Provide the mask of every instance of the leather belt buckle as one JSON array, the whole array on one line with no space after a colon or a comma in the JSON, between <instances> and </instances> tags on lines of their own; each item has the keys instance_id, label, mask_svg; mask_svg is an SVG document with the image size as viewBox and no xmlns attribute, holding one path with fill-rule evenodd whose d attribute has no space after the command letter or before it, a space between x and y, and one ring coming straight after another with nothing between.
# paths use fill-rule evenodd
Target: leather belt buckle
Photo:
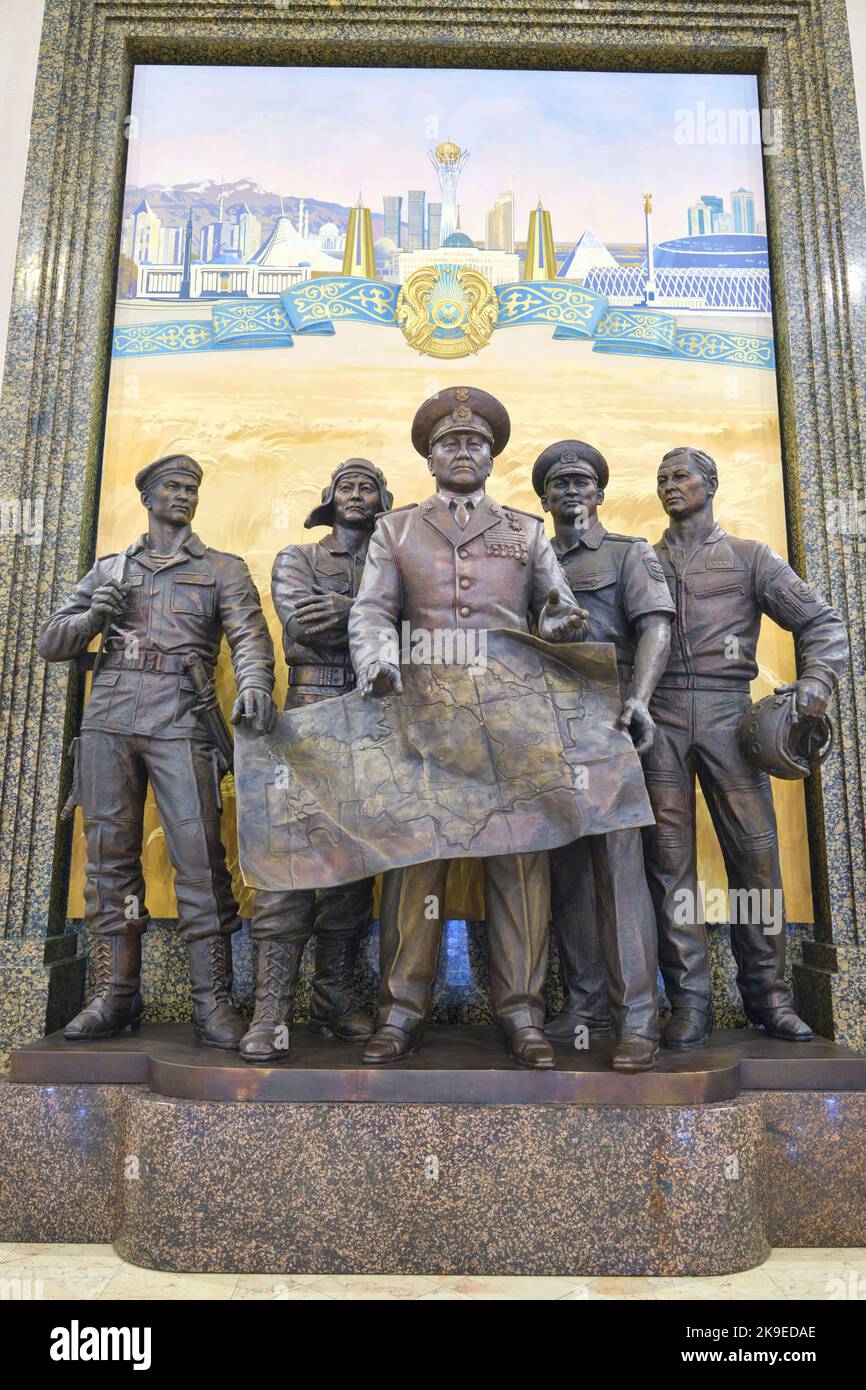
<instances>
[{"instance_id":1,"label":"leather belt buckle","mask_svg":"<svg viewBox=\"0 0 866 1390\"><path fill-rule=\"evenodd\" d=\"M158 672L160 669L160 654L153 651L144 651L142 658L142 670L146 672Z\"/></svg>"}]
</instances>

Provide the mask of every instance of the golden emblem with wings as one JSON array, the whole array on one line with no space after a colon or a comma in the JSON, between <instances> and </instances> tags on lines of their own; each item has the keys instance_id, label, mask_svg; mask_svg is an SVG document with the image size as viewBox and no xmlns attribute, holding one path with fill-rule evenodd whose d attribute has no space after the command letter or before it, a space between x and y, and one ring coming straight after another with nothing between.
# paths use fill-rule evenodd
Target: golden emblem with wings
<instances>
[{"instance_id":1,"label":"golden emblem with wings","mask_svg":"<svg viewBox=\"0 0 866 1390\"><path fill-rule=\"evenodd\" d=\"M408 343L421 354L444 358L456 358L476 353L489 342L497 322L498 304L493 286L480 272L466 267L443 265L432 265L419 268L411 274L401 288L396 307L396 319Z\"/></svg>"}]
</instances>

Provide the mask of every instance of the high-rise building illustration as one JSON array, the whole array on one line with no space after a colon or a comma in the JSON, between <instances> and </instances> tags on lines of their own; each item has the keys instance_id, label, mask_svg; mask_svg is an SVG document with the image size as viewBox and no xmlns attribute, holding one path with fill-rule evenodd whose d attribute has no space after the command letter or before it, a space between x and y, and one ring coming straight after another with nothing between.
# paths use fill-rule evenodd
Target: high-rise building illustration
<instances>
[{"instance_id":1,"label":"high-rise building illustration","mask_svg":"<svg viewBox=\"0 0 866 1390\"><path fill-rule=\"evenodd\" d=\"M160 240L159 261L163 264L175 264L180 263L182 256L184 231L182 227L163 226L161 233Z\"/></svg>"},{"instance_id":2,"label":"high-rise building illustration","mask_svg":"<svg viewBox=\"0 0 866 1390\"><path fill-rule=\"evenodd\" d=\"M209 262L213 261L227 248L224 244L223 234L227 227L222 221L206 224L202 229L200 239L200 259Z\"/></svg>"},{"instance_id":3,"label":"high-rise building illustration","mask_svg":"<svg viewBox=\"0 0 866 1390\"><path fill-rule=\"evenodd\" d=\"M457 228L457 214L456 191L460 173L469 155L469 151L461 149L456 143L447 140L441 142L432 150L428 150L428 156L437 173L442 193L442 210L440 230L440 244L444 242Z\"/></svg>"},{"instance_id":4,"label":"high-rise building illustration","mask_svg":"<svg viewBox=\"0 0 866 1390\"><path fill-rule=\"evenodd\" d=\"M262 239L262 228L261 221L244 202L235 213L235 221L238 231L236 242L236 247L240 261L248 261L259 247Z\"/></svg>"},{"instance_id":5,"label":"high-rise building illustration","mask_svg":"<svg viewBox=\"0 0 866 1390\"><path fill-rule=\"evenodd\" d=\"M426 246L430 249L438 249L441 244L441 229L442 203L430 201L427 205L427 225Z\"/></svg>"},{"instance_id":6,"label":"high-rise building illustration","mask_svg":"<svg viewBox=\"0 0 866 1390\"><path fill-rule=\"evenodd\" d=\"M731 212L733 224L734 233L756 233L755 196L753 192L741 188L731 193Z\"/></svg>"},{"instance_id":7,"label":"high-rise building illustration","mask_svg":"<svg viewBox=\"0 0 866 1390\"><path fill-rule=\"evenodd\" d=\"M425 205L426 195L423 190L410 190L408 194L408 226L407 249L412 250L423 249L425 244Z\"/></svg>"},{"instance_id":8,"label":"high-rise building illustration","mask_svg":"<svg viewBox=\"0 0 866 1390\"><path fill-rule=\"evenodd\" d=\"M711 230L711 211L702 200L688 208L688 231L691 236L708 234Z\"/></svg>"},{"instance_id":9,"label":"high-rise building illustration","mask_svg":"<svg viewBox=\"0 0 866 1390\"><path fill-rule=\"evenodd\" d=\"M384 223L383 236L394 242L395 246L399 248L401 244L401 233L402 195L385 195L383 199L384 213Z\"/></svg>"},{"instance_id":10,"label":"high-rise building illustration","mask_svg":"<svg viewBox=\"0 0 866 1390\"><path fill-rule=\"evenodd\" d=\"M486 214L486 243L487 248L513 252L515 241L514 190L508 189L496 198L493 208Z\"/></svg>"},{"instance_id":11,"label":"high-rise building illustration","mask_svg":"<svg viewBox=\"0 0 866 1390\"><path fill-rule=\"evenodd\" d=\"M130 218L125 220L121 248L124 253L140 264L144 262L157 263L160 259L160 240L162 229L162 222L144 198L135 208ZM126 235L127 225L130 230Z\"/></svg>"}]
</instances>

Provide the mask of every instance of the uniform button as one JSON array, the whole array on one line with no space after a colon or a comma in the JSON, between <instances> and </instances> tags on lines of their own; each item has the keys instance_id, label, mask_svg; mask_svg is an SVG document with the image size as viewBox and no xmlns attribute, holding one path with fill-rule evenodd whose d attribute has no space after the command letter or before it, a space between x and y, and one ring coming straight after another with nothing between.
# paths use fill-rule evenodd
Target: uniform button
<instances>
[{"instance_id":1,"label":"uniform button","mask_svg":"<svg viewBox=\"0 0 866 1390\"><path fill-rule=\"evenodd\" d=\"M469 606L464 605L459 608L459 615L465 618L470 616L471 610Z\"/></svg>"},{"instance_id":2,"label":"uniform button","mask_svg":"<svg viewBox=\"0 0 866 1390\"><path fill-rule=\"evenodd\" d=\"M458 550L458 555L460 559L465 559L469 558L469 554L468 549L462 548Z\"/></svg>"},{"instance_id":3,"label":"uniform button","mask_svg":"<svg viewBox=\"0 0 866 1390\"><path fill-rule=\"evenodd\" d=\"M470 582L469 578L464 576L459 579L459 584L462 589L466 589L470 586Z\"/></svg>"}]
</instances>

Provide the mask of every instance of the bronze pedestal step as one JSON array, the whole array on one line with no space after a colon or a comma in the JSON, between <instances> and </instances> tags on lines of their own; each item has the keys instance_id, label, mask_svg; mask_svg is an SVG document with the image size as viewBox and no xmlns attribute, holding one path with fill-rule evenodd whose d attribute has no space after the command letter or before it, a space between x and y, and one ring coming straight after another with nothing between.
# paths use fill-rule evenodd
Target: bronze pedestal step
<instances>
[{"instance_id":1,"label":"bronze pedestal step","mask_svg":"<svg viewBox=\"0 0 866 1390\"><path fill-rule=\"evenodd\" d=\"M137 1033L97 1042L66 1042L59 1031L12 1054L10 1081L29 1084L142 1084L157 1094L188 1100L324 1103L491 1104L689 1105L730 1100L747 1090L866 1091L866 1057L819 1037L808 1043L790 1043L770 1038L760 1028L715 1031L706 1046L684 1054L661 1051L657 1070L637 1075L618 1074L609 1069L610 1042L592 1043L588 1051L558 1045L556 1070L533 1073L510 1062L495 1028L479 1026L430 1026L419 1050L399 1063L375 1068L363 1064L361 1047L316 1037L303 1024L293 1029L290 1058L274 1067L253 1067L234 1054L197 1044L191 1024L148 1024Z\"/></svg>"}]
</instances>

